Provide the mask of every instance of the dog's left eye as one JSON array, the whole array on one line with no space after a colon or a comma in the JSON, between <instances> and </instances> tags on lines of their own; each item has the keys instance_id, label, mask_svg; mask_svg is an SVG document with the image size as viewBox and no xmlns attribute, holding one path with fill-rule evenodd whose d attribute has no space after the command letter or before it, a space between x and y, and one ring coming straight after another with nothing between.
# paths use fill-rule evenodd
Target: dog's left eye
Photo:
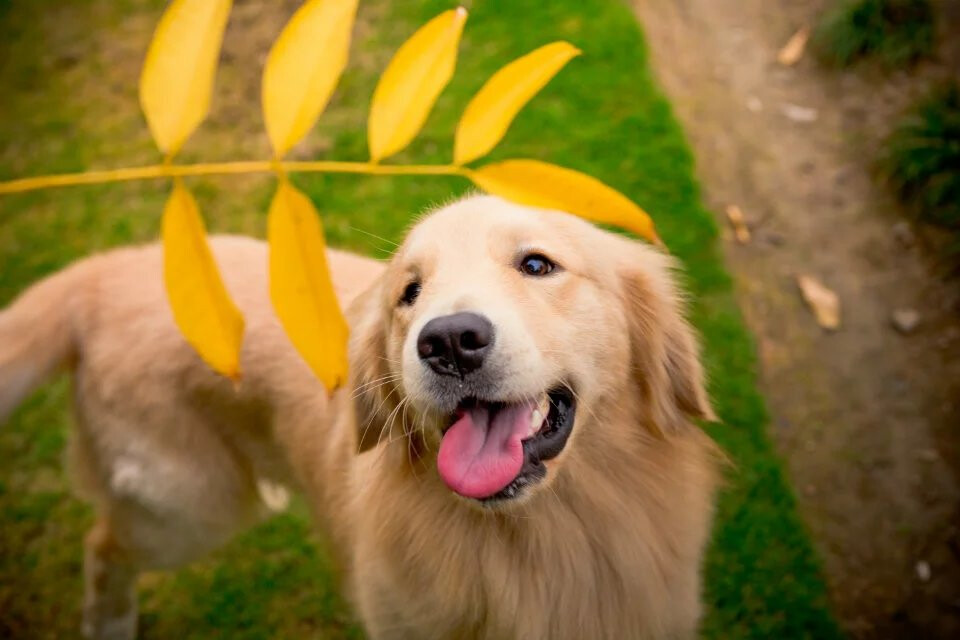
<instances>
[{"instance_id":1,"label":"dog's left eye","mask_svg":"<svg viewBox=\"0 0 960 640\"><path fill-rule=\"evenodd\" d=\"M526 275L537 277L546 275L552 272L556 266L553 262L544 255L535 253L525 256L521 261L519 265L520 271Z\"/></svg>"},{"instance_id":2,"label":"dog's left eye","mask_svg":"<svg viewBox=\"0 0 960 640\"><path fill-rule=\"evenodd\" d=\"M420 281L413 281L407 285L403 292L399 302L402 305L408 306L413 304L419 295L422 288Z\"/></svg>"}]
</instances>

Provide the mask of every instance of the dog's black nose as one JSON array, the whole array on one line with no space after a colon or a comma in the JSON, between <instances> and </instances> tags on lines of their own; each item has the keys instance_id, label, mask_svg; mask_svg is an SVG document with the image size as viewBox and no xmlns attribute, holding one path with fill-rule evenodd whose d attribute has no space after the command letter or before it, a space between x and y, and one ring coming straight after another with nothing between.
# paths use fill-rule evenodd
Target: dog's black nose
<instances>
[{"instance_id":1,"label":"dog's black nose","mask_svg":"<svg viewBox=\"0 0 960 640\"><path fill-rule=\"evenodd\" d=\"M483 316L470 312L461 312L432 319L424 326L419 335L417 344L419 357L439 374L462 377L480 368L494 340L494 328L490 321Z\"/></svg>"}]
</instances>

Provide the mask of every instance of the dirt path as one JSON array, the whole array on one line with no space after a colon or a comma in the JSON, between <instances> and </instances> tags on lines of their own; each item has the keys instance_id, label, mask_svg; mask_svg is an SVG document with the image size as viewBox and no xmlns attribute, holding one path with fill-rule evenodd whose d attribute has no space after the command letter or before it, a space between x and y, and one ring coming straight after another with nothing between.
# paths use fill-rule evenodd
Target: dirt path
<instances>
[{"instance_id":1,"label":"dirt path","mask_svg":"<svg viewBox=\"0 0 960 640\"><path fill-rule=\"evenodd\" d=\"M747 321L757 337L762 385L772 413L771 431L788 463L803 511L824 560L836 609L845 627L856 637L960 637L960 484L957 472L960 417L960 334L957 286L947 285L923 246L900 222L904 216L871 177L871 160L892 117L922 86L917 80L866 70L840 73L821 70L809 57L792 69L776 64L776 52L799 26L812 23L822 3L816 0L635 0L634 4L648 36L655 68L694 146L707 204L719 213L729 204L740 205L754 229L753 243L738 246L728 234L723 244ZM832 334L819 329L799 298L795 275L812 274L837 292L842 300L842 329ZM900 335L891 327L891 312L900 306L919 310L922 322L912 335ZM944 67L929 65L919 71L926 77L945 73Z\"/></svg>"}]
</instances>

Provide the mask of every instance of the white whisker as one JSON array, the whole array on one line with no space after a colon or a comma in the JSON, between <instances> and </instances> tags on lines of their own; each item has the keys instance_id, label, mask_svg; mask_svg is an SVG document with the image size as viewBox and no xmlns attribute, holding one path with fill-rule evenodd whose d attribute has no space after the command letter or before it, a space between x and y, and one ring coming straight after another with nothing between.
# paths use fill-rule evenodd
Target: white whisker
<instances>
[{"instance_id":1,"label":"white whisker","mask_svg":"<svg viewBox=\"0 0 960 640\"><path fill-rule=\"evenodd\" d=\"M365 230L351 225L346 225L349 229L353 230L385 243L392 246L394 249L399 248L400 245L397 243L372 233ZM376 249L384 250L380 247L375 247ZM391 251L386 253L392 253Z\"/></svg>"}]
</instances>

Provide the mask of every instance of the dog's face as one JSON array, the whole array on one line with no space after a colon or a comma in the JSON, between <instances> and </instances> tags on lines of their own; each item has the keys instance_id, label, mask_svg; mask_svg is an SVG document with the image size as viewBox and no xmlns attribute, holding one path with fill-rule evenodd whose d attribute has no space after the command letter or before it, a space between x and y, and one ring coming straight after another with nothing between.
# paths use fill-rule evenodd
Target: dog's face
<instances>
[{"instance_id":1,"label":"dog's face","mask_svg":"<svg viewBox=\"0 0 960 640\"><path fill-rule=\"evenodd\" d=\"M572 216L513 205L492 197L474 197L442 209L418 224L397 252L375 294L364 306L353 343L354 378L359 394L358 426L362 448L370 447L391 432L394 439L416 433L424 442L424 452L434 452L439 477L454 493L493 506L530 496L551 481L567 456L576 455L578 438L618 438L604 429L610 407L631 398L644 405L635 425L661 435L689 415L709 416L694 339L676 307L667 258L655 250L602 231Z\"/></svg>"}]
</instances>

